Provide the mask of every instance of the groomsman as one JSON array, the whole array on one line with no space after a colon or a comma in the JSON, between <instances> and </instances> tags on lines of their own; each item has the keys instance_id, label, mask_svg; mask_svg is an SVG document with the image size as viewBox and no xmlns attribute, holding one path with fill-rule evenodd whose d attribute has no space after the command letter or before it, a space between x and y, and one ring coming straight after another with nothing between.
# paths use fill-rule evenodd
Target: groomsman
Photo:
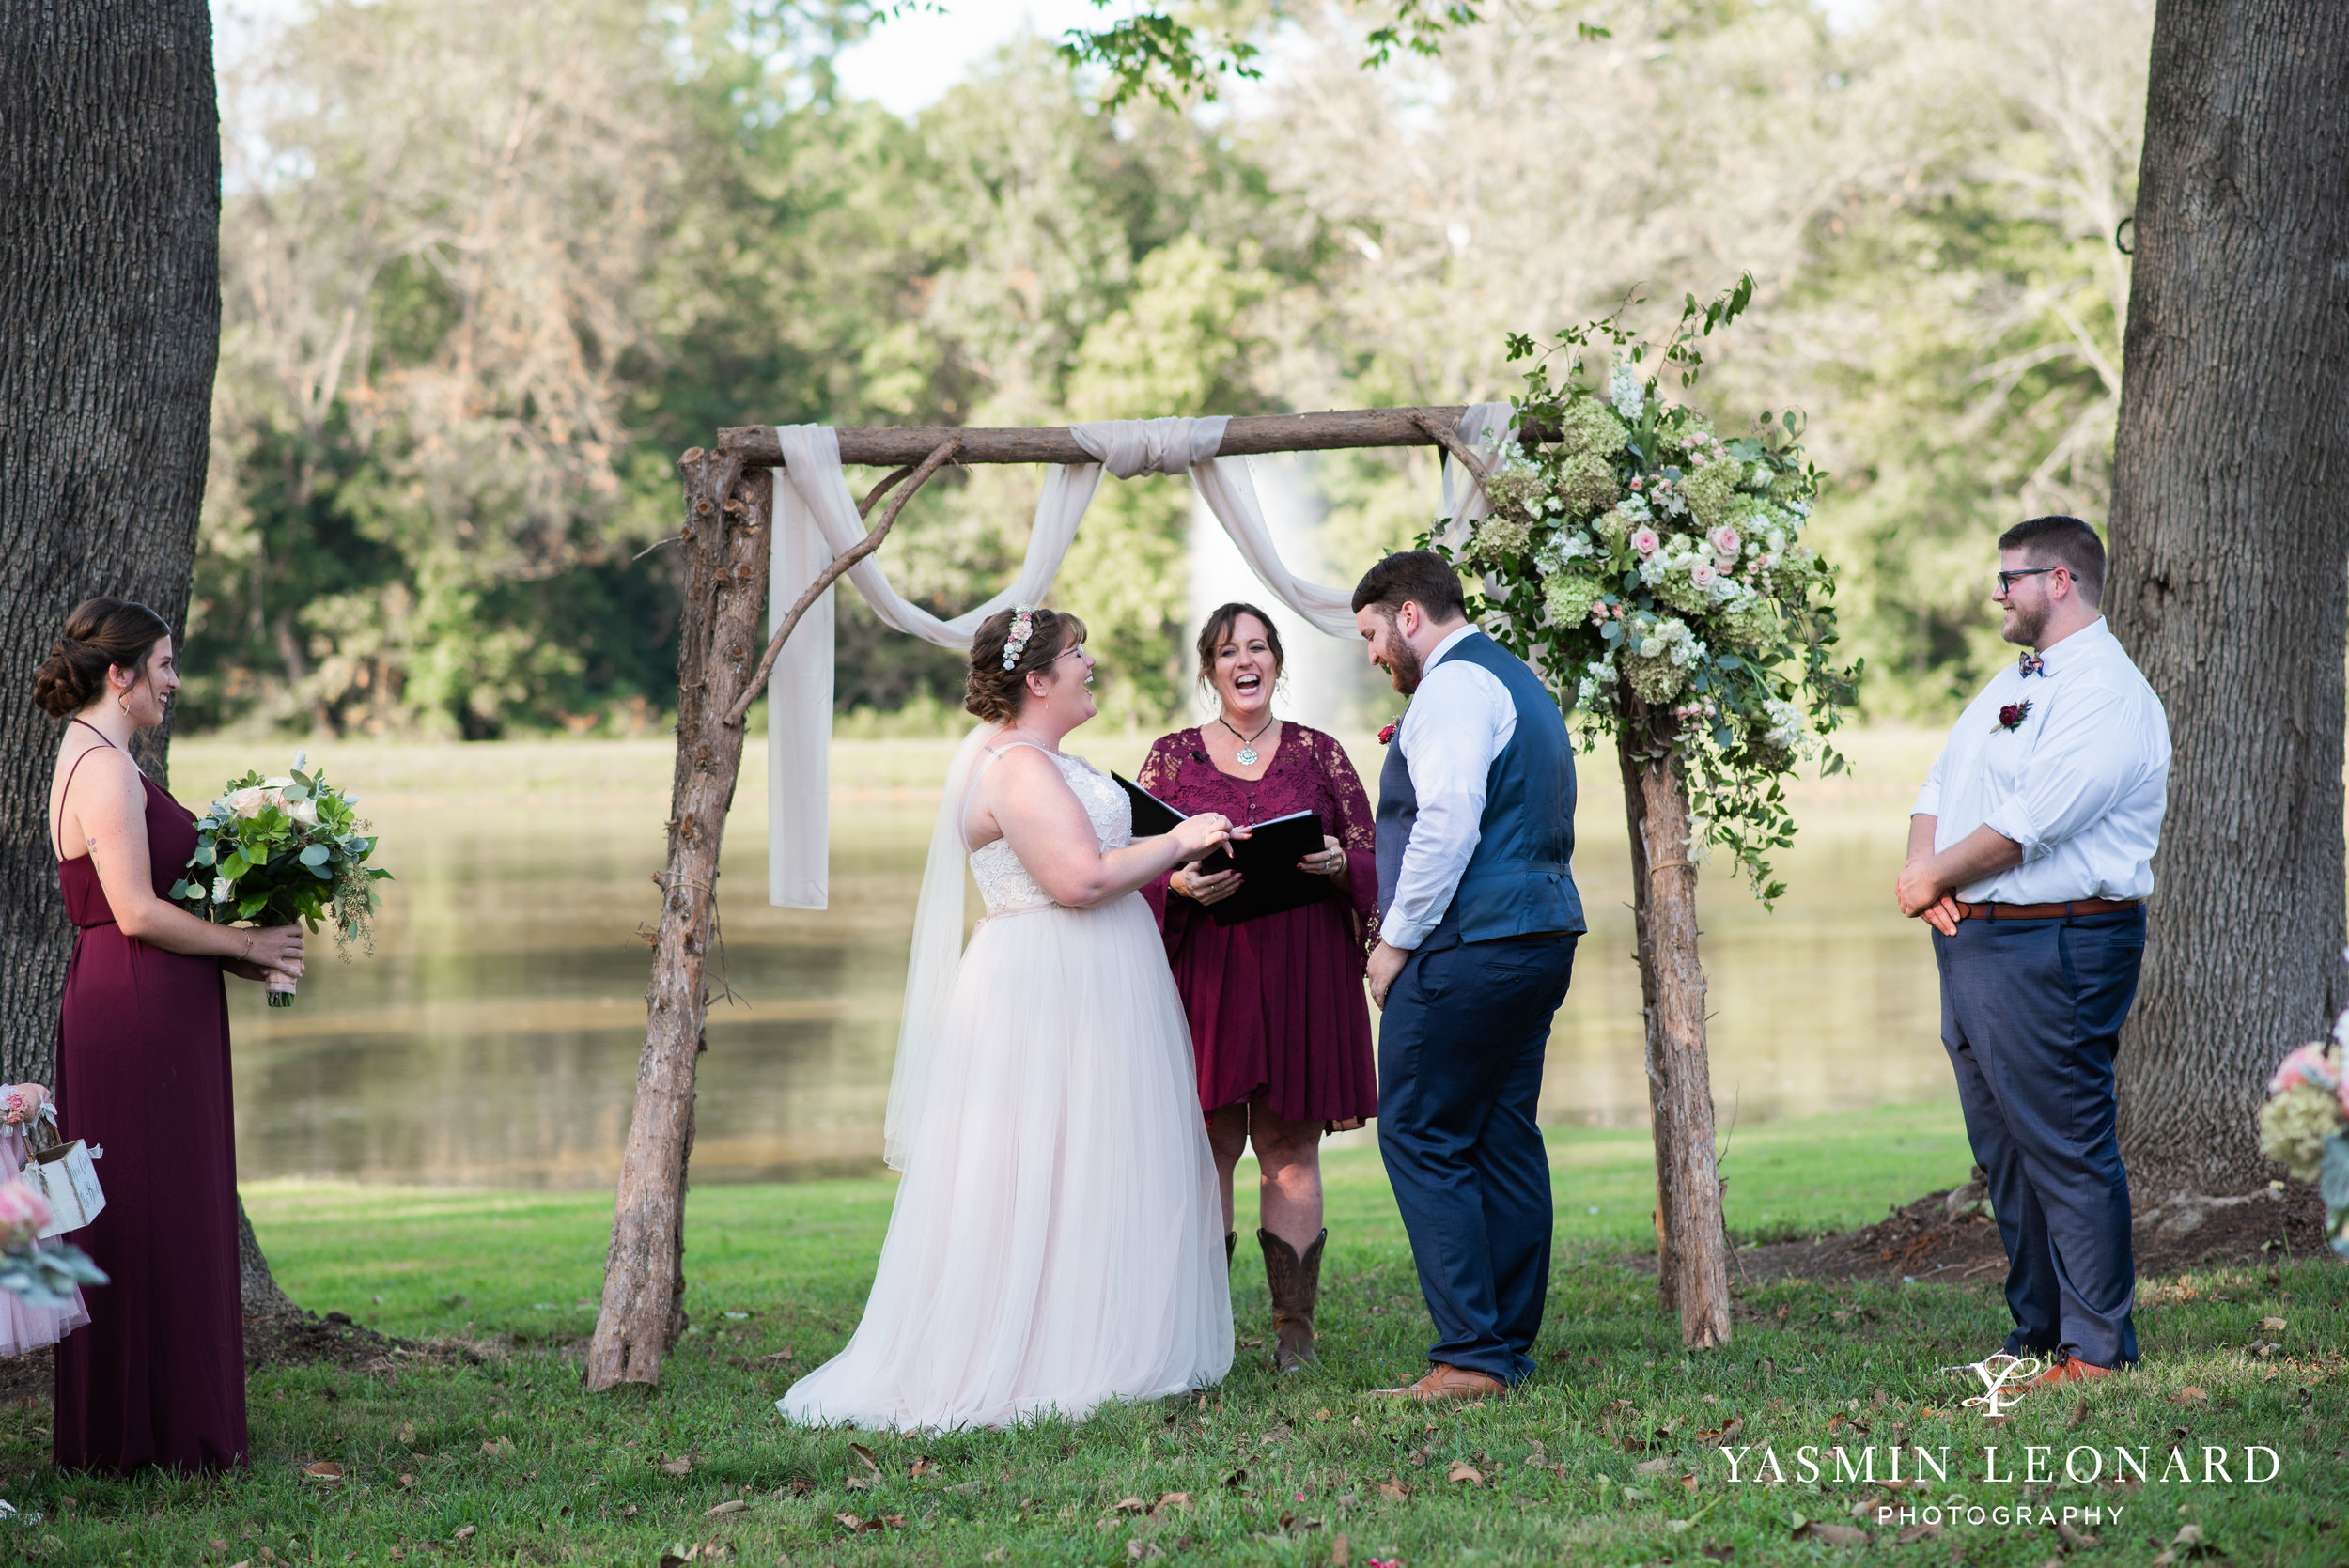
<instances>
[{"instance_id":1,"label":"groomsman","mask_svg":"<svg viewBox=\"0 0 2349 1568\"><path fill-rule=\"evenodd\" d=\"M1555 698L1524 662L1468 623L1455 570L1432 551L1392 554L1363 577L1351 599L1369 657L1412 702L1392 733L1376 820L1380 938L1367 963L1372 998L1384 1011L1379 1045L1380 1146L1438 1337L1418 1382L1381 1392L1425 1401L1500 1395L1533 1372L1531 1353L1546 1303L1552 1219L1548 1156L1535 1117L1551 1020L1566 991L1583 915L1570 868L1576 791L1572 750Z\"/></svg>"},{"instance_id":2,"label":"groomsman","mask_svg":"<svg viewBox=\"0 0 2349 1568\"><path fill-rule=\"evenodd\" d=\"M1942 1028L1975 1157L1983 1168L2010 1268L2005 1293L2015 1322L2003 1353L2051 1356L2039 1385L2092 1379L2137 1360L2129 1190L2117 1142L2113 1061L2139 975L2171 748L2162 705L2098 613L2106 557L2094 530L2076 518L2048 516L2019 523L2002 535L1995 601L2004 608L2003 638L2027 649L1966 708L1917 799L1897 898L1904 913L1930 923L1942 989Z\"/></svg>"}]
</instances>

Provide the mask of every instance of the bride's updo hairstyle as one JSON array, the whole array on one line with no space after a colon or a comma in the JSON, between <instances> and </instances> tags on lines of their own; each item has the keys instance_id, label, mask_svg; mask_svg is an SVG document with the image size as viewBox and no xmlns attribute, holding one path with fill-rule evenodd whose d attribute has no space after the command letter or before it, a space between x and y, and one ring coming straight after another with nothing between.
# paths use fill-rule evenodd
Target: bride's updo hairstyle
<instances>
[{"instance_id":1,"label":"bride's updo hairstyle","mask_svg":"<svg viewBox=\"0 0 2349 1568\"><path fill-rule=\"evenodd\" d=\"M86 600L71 612L51 655L36 673L33 694L34 705L54 718L65 719L79 711L105 691L109 669L118 667L141 673L157 643L171 633L168 624L151 609L135 602L104 595Z\"/></svg>"},{"instance_id":2,"label":"bride's updo hairstyle","mask_svg":"<svg viewBox=\"0 0 2349 1568\"><path fill-rule=\"evenodd\" d=\"M1039 608L1028 612L1032 632L1009 669L1004 666L1004 650L1016 612L1005 609L983 622L973 640L964 706L969 712L988 722L1008 723L1015 718L1025 692L1025 676L1048 670L1066 648L1086 639L1087 629L1081 618L1067 613Z\"/></svg>"}]
</instances>

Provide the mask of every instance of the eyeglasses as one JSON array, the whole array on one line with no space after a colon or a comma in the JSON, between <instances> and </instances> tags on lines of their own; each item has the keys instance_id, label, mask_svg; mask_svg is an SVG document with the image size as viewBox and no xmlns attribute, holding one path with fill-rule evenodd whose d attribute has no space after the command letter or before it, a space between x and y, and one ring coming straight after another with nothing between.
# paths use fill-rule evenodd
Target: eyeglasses
<instances>
[{"instance_id":1,"label":"eyeglasses","mask_svg":"<svg viewBox=\"0 0 2349 1568\"><path fill-rule=\"evenodd\" d=\"M2060 567L2051 567L2007 571L2002 570L1996 573L2000 596L2008 593L2018 580L2031 576L2045 574L2065 569Z\"/></svg>"}]
</instances>

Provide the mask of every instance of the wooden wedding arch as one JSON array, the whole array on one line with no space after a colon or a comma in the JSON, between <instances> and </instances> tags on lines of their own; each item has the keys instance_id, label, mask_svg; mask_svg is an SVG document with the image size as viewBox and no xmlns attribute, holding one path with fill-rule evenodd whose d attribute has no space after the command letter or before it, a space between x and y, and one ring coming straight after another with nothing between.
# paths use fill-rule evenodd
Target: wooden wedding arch
<instances>
[{"instance_id":1,"label":"wooden wedding arch","mask_svg":"<svg viewBox=\"0 0 2349 1568\"><path fill-rule=\"evenodd\" d=\"M891 469L858 505L861 518L888 504L864 537L834 559L761 639L757 626L768 606L775 476L785 458L772 427L723 427L713 447L681 455L684 524L674 541L685 555L672 806L644 1048L617 1190L601 1303L583 1374L589 1390L658 1381L661 1362L684 1330L683 1217L694 1126L695 1076L707 1021L706 964L714 935L720 851L746 741L746 717L802 615L845 571L879 548L919 486L946 464L1072 464L1095 461L1067 428L843 427L836 431L842 463ZM1645 766L1623 755L1646 1022L1646 1058L1658 1171L1657 1226L1662 1305L1680 1313L1685 1342L1703 1347L1729 1339L1726 1250L1717 1172L1685 792L1672 765ZM1437 446L1481 481L1486 466L1457 435L1463 406L1423 406L1230 418L1217 456Z\"/></svg>"}]
</instances>

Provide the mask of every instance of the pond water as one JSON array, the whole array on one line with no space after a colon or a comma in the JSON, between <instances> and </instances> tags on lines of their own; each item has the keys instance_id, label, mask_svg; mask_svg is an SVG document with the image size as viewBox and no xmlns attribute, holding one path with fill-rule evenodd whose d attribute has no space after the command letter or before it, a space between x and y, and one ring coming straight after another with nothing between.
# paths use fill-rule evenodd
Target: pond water
<instances>
[{"instance_id":1,"label":"pond water","mask_svg":"<svg viewBox=\"0 0 2349 1568\"><path fill-rule=\"evenodd\" d=\"M657 912L671 752L665 740L466 746L343 742L313 749L313 759L357 792L383 839L379 862L394 870L373 955L337 963L321 940L296 1006L268 1011L255 987L232 982L240 1171L247 1178L298 1175L469 1185L596 1187L615 1177L642 1043L648 928ZM724 1182L875 1170L914 899L948 741L841 741L835 745L832 908L817 913L766 906L763 746L752 744L725 849L721 891L723 996L711 1008L692 1173ZM1723 1124L1951 1097L1928 940L1890 906L1910 797L1940 737L1903 730L1853 737L1857 779L1798 786L1799 844L1779 862L1791 891L1769 914L1716 861L1701 884L1714 1080ZM1591 923L1550 1050L1542 1113L1554 1124L1640 1125L1647 1114L1623 819L1611 756L1584 758L1576 868ZM174 746L173 779L182 799L200 800L246 765L281 766L278 743L198 738ZM1071 748L1130 772L1148 737L1079 734ZM1376 776L1376 743L1347 737L1364 776Z\"/></svg>"}]
</instances>

